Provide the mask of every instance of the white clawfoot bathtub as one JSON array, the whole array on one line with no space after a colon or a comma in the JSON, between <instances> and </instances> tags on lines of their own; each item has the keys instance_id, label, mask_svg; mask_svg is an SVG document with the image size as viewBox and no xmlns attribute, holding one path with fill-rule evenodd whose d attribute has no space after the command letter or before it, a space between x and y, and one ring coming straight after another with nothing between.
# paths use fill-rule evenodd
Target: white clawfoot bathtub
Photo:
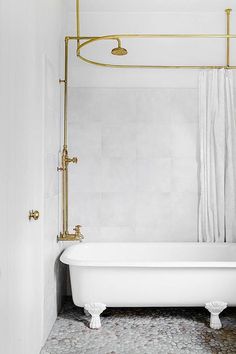
<instances>
[{"instance_id":1,"label":"white clawfoot bathtub","mask_svg":"<svg viewBox=\"0 0 236 354\"><path fill-rule=\"evenodd\" d=\"M73 300L75 305L83 307L91 316L90 328L97 328L101 327L100 314L108 307L152 307L205 306L211 313L210 326L215 329L221 328L221 323L219 317L220 312L228 306L236 306L236 244L204 243L81 243L69 247L63 253L60 259L64 263L69 265Z\"/></svg>"}]
</instances>

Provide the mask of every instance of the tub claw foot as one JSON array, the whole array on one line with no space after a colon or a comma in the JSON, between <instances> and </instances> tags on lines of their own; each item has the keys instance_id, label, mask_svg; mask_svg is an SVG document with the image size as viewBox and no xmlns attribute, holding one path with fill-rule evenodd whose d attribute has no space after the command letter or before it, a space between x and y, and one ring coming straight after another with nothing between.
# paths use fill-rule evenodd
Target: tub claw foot
<instances>
[{"instance_id":1,"label":"tub claw foot","mask_svg":"<svg viewBox=\"0 0 236 354\"><path fill-rule=\"evenodd\" d=\"M220 301L214 301L212 302L206 303L205 307L210 313L211 314L210 319L210 327L214 329L220 329L222 326L219 316L220 313L227 307L227 303Z\"/></svg>"},{"instance_id":2,"label":"tub claw foot","mask_svg":"<svg viewBox=\"0 0 236 354\"><path fill-rule=\"evenodd\" d=\"M85 304L84 309L86 311L92 316L91 319L89 327L92 329L98 329L101 327L100 314L106 309L106 305L102 303L93 303L89 304Z\"/></svg>"}]
</instances>

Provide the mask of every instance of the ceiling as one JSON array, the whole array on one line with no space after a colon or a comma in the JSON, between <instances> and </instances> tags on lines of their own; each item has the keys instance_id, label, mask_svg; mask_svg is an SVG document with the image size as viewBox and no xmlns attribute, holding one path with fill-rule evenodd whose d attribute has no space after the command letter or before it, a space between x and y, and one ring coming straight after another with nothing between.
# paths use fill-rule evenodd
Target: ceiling
<instances>
[{"instance_id":1,"label":"ceiling","mask_svg":"<svg viewBox=\"0 0 236 354\"><path fill-rule=\"evenodd\" d=\"M115 0L80 0L80 5L81 11L88 12L160 12L215 12L222 11L226 8L232 7L236 9L236 5L235 0ZM65 0L68 11L75 11L75 4L76 0Z\"/></svg>"}]
</instances>

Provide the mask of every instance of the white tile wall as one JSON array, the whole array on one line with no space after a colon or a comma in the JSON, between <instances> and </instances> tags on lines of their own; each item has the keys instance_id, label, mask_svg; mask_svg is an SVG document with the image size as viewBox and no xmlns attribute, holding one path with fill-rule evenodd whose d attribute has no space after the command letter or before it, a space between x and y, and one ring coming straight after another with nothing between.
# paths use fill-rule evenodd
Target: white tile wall
<instances>
[{"instance_id":1,"label":"white tile wall","mask_svg":"<svg viewBox=\"0 0 236 354\"><path fill-rule=\"evenodd\" d=\"M127 88L125 89L121 88L111 89L107 88L102 90L101 94L102 96L100 103L100 109L102 112L101 118L104 125L111 124L111 123L116 124L120 126L129 122L136 122L138 96L138 92L139 91Z\"/></svg>"},{"instance_id":2,"label":"white tile wall","mask_svg":"<svg viewBox=\"0 0 236 354\"><path fill-rule=\"evenodd\" d=\"M72 191L70 200L71 206L75 205L77 206L70 209L71 213L71 221L73 228L77 224L82 224L80 225L91 227L96 226L100 226L101 222L101 193L85 193L81 192L77 193Z\"/></svg>"},{"instance_id":3,"label":"white tile wall","mask_svg":"<svg viewBox=\"0 0 236 354\"><path fill-rule=\"evenodd\" d=\"M174 95L175 89L173 93L170 89L161 88L163 89L158 88L154 89L150 88L141 89L137 90L137 100L136 104L137 108L137 114L136 121L147 123L153 122L164 123L169 124L170 123L172 108L172 103Z\"/></svg>"},{"instance_id":4,"label":"white tile wall","mask_svg":"<svg viewBox=\"0 0 236 354\"><path fill-rule=\"evenodd\" d=\"M165 228L163 227L169 227L168 225L170 218L171 214L171 210L170 206L171 204L171 193L144 192L140 192L142 193L137 192L136 199L136 215L135 224L138 226L149 226Z\"/></svg>"},{"instance_id":5,"label":"white tile wall","mask_svg":"<svg viewBox=\"0 0 236 354\"><path fill-rule=\"evenodd\" d=\"M102 127L102 153L103 157L118 158L136 158L136 126L135 122L126 122L125 124L117 123L104 123Z\"/></svg>"},{"instance_id":6,"label":"white tile wall","mask_svg":"<svg viewBox=\"0 0 236 354\"><path fill-rule=\"evenodd\" d=\"M124 88L71 88L69 106L69 139L70 151L81 158L78 166L70 166L70 225L83 224L83 231L87 241L197 241L198 172L196 155L197 151L198 108L197 93L196 89Z\"/></svg>"},{"instance_id":7,"label":"white tile wall","mask_svg":"<svg viewBox=\"0 0 236 354\"><path fill-rule=\"evenodd\" d=\"M198 192L198 181L196 177L198 172L198 168L197 163L194 158L174 158L176 159L172 159L172 177L171 175L172 183L172 189L174 193L179 192L179 193L183 193L187 192L197 194Z\"/></svg>"},{"instance_id":8,"label":"white tile wall","mask_svg":"<svg viewBox=\"0 0 236 354\"><path fill-rule=\"evenodd\" d=\"M171 127L171 154L173 158L177 158L190 157L194 159L196 155L196 147L197 131L197 127L198 127L197 123L188 123L190 122L182 123L172 122Z\"/></svg>"},{"instance_id":9,"label":"white tile wall","mask_svg":"<svg viewBox=\"0 0 236 354\"><path fill-rule=\"evenodd\" d=\"M99 90L91 88L85 88L79 91L79 95L77 89L70 89L70 93L68 99L68 115L70 118L70 122L90 122L101 121L102 113L103 113L104 105L102 101L105 99L104 91L103 89Z\"/></svg>"},{"instance_id":10,"label":"white tile wall","mask_svg":"<svg viewBox=\"0 0 236 354\"><path fill-rule=\"evenodd\" d=\"M180 124L181 123L196 123L198 119L198 96L195 89L172 89L169 93L170 111L170 115L172 123Z\"/></svg>"},{"instance_id":11,"label":"white tile wall","mask_svg":"<svg viewBox=\"0 0 236 354\"><path fill-rule=\"evenodd\" d=\"M136 237L135 230L135 228L131 226L118 226L116 227L102 227L101 230L100 240L103 241L108 242L106 241L113 242L118 242L116 241L122 242L126 242L127 240L131 241L135 241Z\"/></svg>"},{"instance_id":12,"label":"white tile wall","mask_svg":"<svg viewBox=\"0 0 236 354\"><path fill-rule=\"evenodd\" d=\"M136 188L138 192L161 192L166 193L171 192L171 180L172 162L172 158L138 158L136 161Z\"/></svg>"},{"instance_id":13,"label":"white tile wall","mask_svg":"<svg viewBox=\"0 0 236 354\"><path fill-rule=\"evenodd\" d=\"M135 159L121 158L104 158L102 161L102 186L101 188L102 192L111 192L115 193L134 192L136 187L136 168Z\"/></svg>"},{"instance_id":14,"label":"white tile wall","mask_svg":"<svg viewBox=\"0 0 236 354\"><path fill-rule=\"evenodd\" d=\"M157 119L156 121L149 121L148 116L146 122L137 122L136 148L137 152L137 157L140 158L171 157L171 135L170 124L161 122ZM149 114L146 112L147 115Z\"/></svg>"},{"instance_id":15,"label":"white tile wall","mask_svg":"<svg viewBox=\"0 0 236 354\"><path fill-rule=\"evenodd\" d=\"M78 121L74 123L71 123L69 133L69 142L71 142L70 147L70 153L74 155L79 152L79 158L89 158L87 157L96 158L101 157L101 126L100 122L95 120L93 121L89 121L80 120L80 116L78 114ZM78 129L80 133L78 136Z\"/></svg>"},{"instance_id":16,"label":"white tile wall","mask_svg":"<svg viewBox=\"0 0 236 354\"><path fill-rule=\"evenodd\" d=\"M89 157L81 156L78 165L70 165L70 173L69 177L70 181L74 188L70 189L70 193L76 194L86 192L90 193L92 192L96 193L101 191L102 184L101 182L102 170L101 172L102 164L101 158L93 157Z\"/></svg>"},{"instance_id":17,"label":"white tile wall","mask_svg":"<svg viewBox=\"0 0 236 354\"><path fill-rule=\"evenodd\" d=\"M181 192L177 192L172 194L171 217L170 223L171 225L171 232L169 236L169 241L175 240L188 241L197 241L197 224L198 220L197 216L198 198L197 193Z\"/></svg>"},{"instance_id":18,"label":"white tile wall","mask_svg":"<svg viewBox=\"0 0 236 354\"><path fill-rule=\"evenodd\" d=\"M135 193L119 192L114 193L102 193L101 210L101 225L107 227L113 227L117 226L117 227L134 225L135 221L135 208L136 202L135 197Z\"/></svg>"}]
</instances>

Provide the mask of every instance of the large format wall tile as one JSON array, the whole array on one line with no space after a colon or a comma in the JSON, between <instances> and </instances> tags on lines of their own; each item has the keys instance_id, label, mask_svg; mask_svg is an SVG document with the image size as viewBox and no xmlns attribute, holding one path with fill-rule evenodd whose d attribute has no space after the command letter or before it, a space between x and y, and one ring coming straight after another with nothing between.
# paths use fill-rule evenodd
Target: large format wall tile
<instances>
[{"instance_id":1,"label":"large format wall tile","mask_svg":"<svg viewBox=\"0 0 236 354\"><path fill-rule=\"evenodd\" d=\"M160 220L160 221L159 225L151 226L148 225L144 226L136 226L135 231L135 239L131 241L140 242L168 242L173 241L173 234L170 223L168 224L167 225L165 221Z\"/></svg>"},{"instance_id":2,"label":"large format wall tile","mask_svg":"<svg viewBox=\"0 0 236 354\"><path fill-rule=\"evenodd\" d=\"M171 174L173 193L180 192L198 193L198 172L199 174L197 163L193 158L176 158L172 160L172 174Z\"/></svg>"},{"instance_id":3,"label":"large format wall tile","mask_svg":"<svg viewBox=\"0 0 236 354\"><path fill-rule=\"evenodd\" d=\"M102 155L105 157L114 157L125 158L136 157L136 126L135 122L126 122L126 124L116 123L111 123L103 124L102 131Z\"/></svg>"},{"instance_id":4,"label":"large format wall tile","mask_svg":"<svg viewBox=\"0 0 236 354\"><path fill-rule=\"evenodd\" d=\"M125 226L121 226L119 227L102 227L101 230L100 241L107 242L120 242L129 240L130 241L135 241L136 239L135 228L133 227Z\"/></svg>"},{"instance_id":5,"label":"large format wall tile","mask_svg":"<svg viewBox=\"0 0 236 354\"><path fill-rule=\"evenodd\" d=\"M140 158L170 157L171 147L171 134L170 125L167 123L161 123L157 121L148 121L146 122L137 122L137 136L136 141L137 157Z\"/></svg>"},{"instance_id":6,"label":"large format wall tile","mask_svg":"<svg viewBox=\"0 0 236 354\"><path fill-rule=\"evenodd\" d=\"M114 89L103 89L104 96L102 101L103 105L102 115L101 118L104 125L114 123L121 125L126 124L129 122L135 122L136 120L137 109L136 107L137 99L136 90L130 89L123 89L118 88Z\"/></svg>"},{"instance_id":7,"label":"large format wall tile","mask_svg":"<svg viewBox=\"0 0 236 354\"><path fill-rule=\"evenodd\" d=\"M123 193L102 193L101 206L101 225L106 227L115 226L127 226L134 225L135 219L135 193Z\"/></svg>"},{"instance_id":8,"label":"large format wall tile","mask_svg":"<svg viewBox=\"0 0 236 354\"><path fill-rule=\"evenodd\" d=\"M166 193L171 191L171 158L140 158L136 160L137 178L137 182L136 186L138 191L140 192L144 191L149 192L162 192Z\"/></svg>"},{"instance_id":9,"label":"large format wall tile","mask_svg":"<svg viewBox=\"0 0 236 354\"><path fill-rule=\"evenodd\" d=\"M170 234L170 238L172 241L172 238L181 241L193 241L191 242L197 241L198 220L197 215L198 201L198 197L196 193L183 192L181 193L176 193L172 195L171 208L171 217L170 221L172 229Z\"/></svg>"},{"instance_id":10,"label":"large format wall tile","mask_svg":"<svg viewBox=\"0 0 236 354\"><path fill-rule=\"evenodd\" d=\"M70 218L70 222L74 227L76 224L80 224L84 226L99 226L101 223L101 193L84 193L80 192L82 193L76 194L70 193L71 197L70 200L72 204L77 206L71 209Z\"/></svg>"},{"instance_id":11,"label":"large format wall tile","mask_svg":"<svg viewBox=\"0 0 236 354\"><path fill-rule=\"evenodd\" d=\"M170 90L170 109L171 115L170 113L172 124L194 123L198 123L198 93L196 89L191 89L187 88L185 89L174 89Z\"/></svg>"},{"instance_id":12,"label":"large format wall tile","mask_svg":"<svg viewBox=\"0 0 236 354\"><path fill-rule=\"evenodd\" d=\"M197 131L198 127L197 123L182 123L182 124L175 122L174 124L172 121L171 128L171 153L172 157L181 158L187 157L191 157L193 159L197 158L196 157L196 153L197 153L196 149Z\"/></svg>"},{"instance_id":13,"label":"large format wall tile","mask_svg":"<svg viewBox=\"0 0 236 354\"><path fill-rule=\"evenodd\" d=\"M197 149L198 118L197 90L193 89L128 88L124 89L100 88L73 88L71 92L69 106L69 146L72 153L80 157L79 165L70 165L70 222L72 226L77 223L82 224L87 241L183 241L195 241L197 237L198 181Z\"/></svg>"},{"instance_id":14,"label":"large format wall tile","mask_svg":"<svg viewBox=\"0 0 236 354\"><path fill-rule=\"evenodd\" d=\"M170 193L142 192L140 193L138 192L136 196L136 205L135 207L136 215L135 225L140 226L167 227L170 219L171 213L171 197Z\"/></svg>"},{"instance_id":15,"label":"large format wall tile","mask_svg":"<svg viewBox=\"0 0 236 354\"><path fill-rule=\"evenodd\" d=\"M79 161L78 165L71 164L69 168L70 168L69 181L71 186L73 186L73 193L88 192L101 192L101 159L94 157L91 158L81 157Z\"/></svg>"},{"instance_id":16,"label":"large format wall tile","mask_svg":"<svg viewBox=\"0 0 236 354\"><path fill-rule=\"evenodd\" d=\"M107 158L102 158L102 184L101 188L102 192L128 192L135 191L136 182L136 178L135 159L119 158L115 158L111 159Z\"/></svg>"},{"instance_id":17,"label":"large format wall tile","mask_svg":"<svg viewBox=\"0 0 236 354\"><path fill-rule=\"evenodd\" d=\"M70 124L69 134L70 152L73 156L83 157L90 158L101 157L101 145L102 147L101 138L101 126L100 122L94 121L87 121L87 122L79 120Z\"/></svg>"},{"instance_id":18,"label":"large format wall tile","mask_svg":"<svg viewBox=\"0 0 236 354\"><path fill-rule=\"evenodd\" d=\"M104 111L104 107L106 106L106 96L103 89L99 90L91 88L69 88L68 103L68 118L70 122L74 122L83 121L87 122L92 121L101 121L102 116Z\"/></svg>"},{"instance_id":19,"label":"large format wall tile","mask_svg":"<svg viewBox=\"0 0 236 354\"><path fill-rule=\"evenodd\" d=\"M152 121L162 123L170 124L170 121L172 109L170 99L171 99L170 94L171 90L167 89L151 89L145 88L147 89L142 89L136 90L137 94L137 100L136 104L137 108L137 114L136 121L147 123Z\"/></svg>"}]
</instances>

